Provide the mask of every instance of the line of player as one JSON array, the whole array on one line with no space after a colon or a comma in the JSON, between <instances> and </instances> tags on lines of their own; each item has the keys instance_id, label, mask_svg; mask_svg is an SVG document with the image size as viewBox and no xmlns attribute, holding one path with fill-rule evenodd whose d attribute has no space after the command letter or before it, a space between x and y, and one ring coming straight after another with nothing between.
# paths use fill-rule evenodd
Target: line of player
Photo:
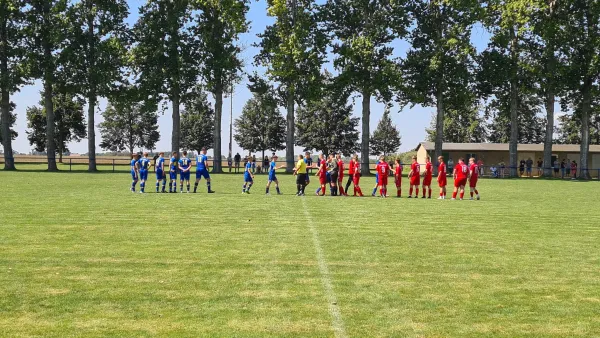
<instances>
[{"instance_id":1,"label":"line of player","mask_svg":"<svg viewBox=\"0 0 600 338\"><path fill-rule=\"evenodd\" d=\"M319 159L315 165L308 165L309 152L305 156L299 155L294 171L296 178L297 191L296 195L301 196L305 195L305 189L310 183L308 168L317 169L315 176L319 178L319 187L314 193L318 196L325 196L328 184L331 196L348 196L349 187L353 184L353 196L364 196L360 187L361 170L358 155L353 155L348 167L348 178L344 189L343 184L345 169L345 164L340 154L330 155L326 158L324 154L319 154ZM471 199L476 195L477 200L480 200L477 184L479 170L474 158L470 158L468 166L461 157L453 170L454 183L453 200L457 198L463 199L467 182L469 183ZM393 176L398 198L402 197L402 175L403 169L400 159L396 158L393 168L385 161L385 157L381 156L376 167L376 183L371 195L376 196L378 188L380 197L389 197L387 193L388 177ZM427 155L424 173L421 174L420 165L417 161L417 157L413 155L410 172L408 176L410 183L409 194L408 198L419 198L419 187L422 186L422 198L431 198L432 191L433 165ZM184 192L183 186L185 182L187 194L190 192L190 176L192 164L192 160L187 157L187 151L183 151L183 156L178 160L176 151L171 156L169 166L169 193L177 193L177 173L179 172L180 192ZM152 164L146 151L143 156L137 155L132 156L131 163L131 169L132 181L130 190L135 193L138 180L140 183L140 193L144 193L149 170ZM196 158L197 165L196 176L193 192L196 193L198 185L203 177L206 181L208 193L213 193L208 165L207 149L203 148ZM164 153L161 152L154 165L156 170L156 192L158 193L162 182L162 193L166 193L166 178ZM264 192L269 195L271 184L275 183L277 195L281 194L276 171L285 167L275 165L278 158L275 154L271 160L268 171L268 181ZM446 199L447 171L443 156L438 157L439 164L437 180L440 191L438 199ZM250 194L250 190L254 183L254 177L251 158L249 157L244 169L244 183L242 187L242 194ZM421 186L421 176L423 181Z\"/></svg>"},{"instance_id":2,"label":"line of player","mask_svg":"<svg viewBox=\"0 0 600 338\"><path fill-rule=\"evenodd\" d=\"M138 154L132 156L131 163L131 171L132 181L130 190L135 193L138 180L140 183L140 193L144 193L150 167L155 165L156 179L156 192L159 193L159 189L162 185L161 193L166 193L166 177L164 152L159 153L154 165L148 157L148 153L146 152L142 156ZM186 185L186 192L190 193L190 177L192 164L192 160L187 157L187 151L183 151L182 156L177 160L177 152L173 152L169 165L169 193L177 193L177 177L178 171L180 178L180 192L184 193L184 182ZM211 181L209 172L207 152L206 148L202 148L201 152L197 155L196 160L197 165L196 176L193 192L196 193L198 185L202 178L206 179L207 190L208 194L216 192L211 189Z\"/></svg>"},{"instance_id":3,"label":"line of player","mask_svg":"<svg viewBox=\"0 0 600 338\"><path fill-rule=\"evenodd\" d=\"M322 153L316 165L309 166L306 157L299 155L297 164L294 169L294 173L297 177L296 181L297 187L297 196L305 196L305 188L310 182L306 168L319 169L315 175L319 178L319 186L315 193L318 196L324 196L329 183L330 196L348 196L349 186L353 184L353 196L364 196L360 187L361 167L357 154L353 156L348 167L348 179L344 189L343 185L344 173L344 162L339 154L330 156L326 159ZM479 170L474 158L469 158L469 164L464 163L464 159L460 158L453 171L454 183L453 200L458 197L463 200L466 186L469 182L471 200L475 195L478 201L480 197L477 187L478 174ZM378 188L380 197L389 197L387 193L388 177L393 176L396 189L396 197L400 198L402 194L402 176L403 168L400 159L396 158L393 168L385 161L385 157L381 156L376 167L376 183L371 195L376 196ZM408 198L413 198L413 191L415 192L414 198L418 198L421 178L423 176L422 191L422 198L431 198L432 190L431 186L433 173L433 166L428 155L426 159L425 170L421 175L420 165L417 161L417 157L413 155L410 172L408 176L410 183L409 194ZM438 199L446 199L447 171L443 156L438 157L439 164L437 180L440 191ZM269 176L269 185L272 180ZM306 153L307 158L310 153Z\"/></svg>"}]
</instances>

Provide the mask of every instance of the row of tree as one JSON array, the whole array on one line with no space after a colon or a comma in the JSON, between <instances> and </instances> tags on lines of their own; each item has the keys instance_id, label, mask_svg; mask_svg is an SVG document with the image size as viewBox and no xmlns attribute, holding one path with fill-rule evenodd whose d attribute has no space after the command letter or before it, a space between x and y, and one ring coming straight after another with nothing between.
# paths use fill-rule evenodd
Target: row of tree
<instances>
[{"instance_id":1,"label":"row of tree","mask_svg":"<svg viewBox=\"0 0 600 338\"><path fill-rule=\"evenodd\" d=\"M458 121L469 121L471 114L483 105L486 114L496 117L488 140L509 140L511 174L516 175L517 149L522 125L544 123L546 132L534 135L544 140L544 162L550 163L554 129L554 106L558 99L564 109L573 113L569 128L581 127L568 140L581 140L581 172L585 177L588 160L592 115L598 108L597 94L600 90L600 0L327 0L323 5L311 0L267 0L269 16L275 19L260 36L254 63L266 70L268 86L255 74L250 76L257 106L274 114L279 106L286 109L286 160L290 169L294 159L294 144L313 147L311 133L343 133L345 137L327 142L322 149L338 150L354 137L353 120L333 126L316 114L327 112L344 116L351 94L362 98L362 127L360 147L365 172L371 150L370 118L372 97L384 102L435 107L435 153L441 155L446 126ZM90 170L95 170L94 112L98 96L108 97L114 107L133 99L141 111L156 111L171 102L173 126L171 146L175 152L182 146L180 106L190 107L201 87L213 95L215 105L212 125L215 157L221 157L221 127L223 95L241 76L239 36L248 30L247 12L250 0L151 0L141 7L139 19L131 28L123 23L129 11L124 0L0 0L0 87L2 98L2 134L9 134L12 121L10 95L30 79L41 79L44 85L44 105L46 121L46 143L49 170L55 170L56 141L53 90L60 87L66 93L81 96L88 105L87 134L89 142ZM472 30L479 25L491 34L490 42L484 52L478 53L472 43ZM395 58L392 43L403 40L410 45L405 56ZM9 137L3 139L7 168L14 168ZM330 50L337 76L333 79L322 70L328 58ZM255 137L270 135L271 128L256 125ZM133 85L135 96L123 98L122 92L129 93ZM266 118L269 122L277 121L277 128L281 128L281 119ZM537 112L546 112L546 119L538 120ZM236 124L240 129L245 122L240 120Z\"/></svg>"}]
</instances>

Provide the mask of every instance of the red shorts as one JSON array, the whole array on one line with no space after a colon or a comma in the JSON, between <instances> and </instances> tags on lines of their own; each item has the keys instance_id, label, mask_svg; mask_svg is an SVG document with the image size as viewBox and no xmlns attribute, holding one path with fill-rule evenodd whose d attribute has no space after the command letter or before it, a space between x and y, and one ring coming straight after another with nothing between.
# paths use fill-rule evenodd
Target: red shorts
<instances>
[{"instance_id":1,"label":"red shorts","mask_svg":"<svg viewBox=\"0 0 600 338\"><path fill-rule=\"evenodd\" d=\"M420 185L420 176L414 176L410 178L410 185L416 186Z\"/></svg>"},{"instance_id":2,"label":"red shorts","mask_svg":"<svg viewBox=\"0 0 600 338\"><path fill-rule=\"evenodd\" d=\"M353 177L353 184L355 185L359 185L360 177L360 175L358 174L354 174Z\"/></svg>"},{"instance_id":3,"label":"red shorts","mask_svg":"<svg viewBox=\"0 0 600 338\"><path fill-rule=\"evenodd\" d=\"M447 181L446 177L443 177L438 180L438 184L440 188L445 187L447 185Z\"/></svg>"},{"instance_id":4,"label":"red shorts","mask_svg":"<svg viewBox=\"0 0 600 338\"><path fill-rule=\"evenodd\" d=\"M342 182L344 177L343 174L344 173L340 173L338 176L338 182Z\"/></svg>"},{"instance_id":5,"label":"red shorts","mask_svg":"<svg viewBox=\"0 0 600 338\"><path fill-rule=\"evenodd\" d=\"M456 179L454 182L454 187L458 188L458 187L462 186L466 186L467 180L467 178L464 178L460 179Z\"/></svg>"},{"instance_id":6,"label":"red shorts","mask_svg":"<svg viewBox=\"0 0 600 338\"><path fill-rule=\"evenodd\" d=\"M469 187L472 188L476 188L477 182L477 178L473 178L475 179L471 179L469 182Z\"/></svg>"},{"instance_id":7,"label":"red shorts","mask_svg":"<svg viewBox=\"0 0 600 338\"><path fill-rule=\"evenodd\" d=\"M423 180L423 186L430 186L432 181L432 177L425 177Z\"/></svg>"},{"instance_id":8,"label":"red shorts","mask_svg":"<svg viewBox=\"0 0 600 338\"><path fill-rule=\"evenodd\" d=\"M378 186L387 186L388 184L388 176L386 175L387 176L379 177L378 182Z\"/></svg>"},{"instance_id":9,"label":"red shorts","mask_svg":"<svg viewBox=\"0 0 600 338\"><path fill-rule=\"evenodd\" d=\"M395 183L396 187L401 187L401 178L397 177L395 179Z\"/></svg>"},{"instance_id":10,"label":"red shorts","mask_svg":"<svg viewBox=\"0 0 600 338\"><path fill-rule=\"evenodd\" d=\"M321 185L326 185L327 181L327 179L325 175L320 175L319 177L319 181Z\"/></svg>"}]
</instances>

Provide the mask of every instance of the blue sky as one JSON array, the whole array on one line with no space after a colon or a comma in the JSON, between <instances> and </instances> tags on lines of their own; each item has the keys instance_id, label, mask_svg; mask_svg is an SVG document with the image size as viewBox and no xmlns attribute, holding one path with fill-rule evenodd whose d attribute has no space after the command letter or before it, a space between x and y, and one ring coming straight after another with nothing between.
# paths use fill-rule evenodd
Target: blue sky
<instances>
[{"instance_id":1,"label":"blue sky","mask_svg":"<svg viewBox=\"0 0 600 338\"><path fill-rule=\"evenodd\" d=\"M434 108L416 106L412 108L406 107L402 110L396 106L392 111L392 119L400 131L402 138L401 151L407 151L416 147L419 142L424 140L426 134L425 129L429 126ZM249 74L255 70L262 71L252 65L253 59L258 50L251 45L258 41L257 34L263 32L266 26L274 21L266 15L266 0L261 0L256 2L252 2L248 17L251 22L251 27L249 32L241 36L240 43L245 47L242 57L245 63L245 72ZM27 107L37 104L40 100L41 81L37 81L32 85L26 86L11 98L17 105L16 111L18 116L15 128L19 134L18 138L13 141L13 148L20 153L28 153L32 150L27 140L25 111ZM170 136L172 127L171 118L171 112L167 111L159 117L159 127L161 138L157 146L157 150L170 150ZM233 119L240 115L244 103L252 96L243 80L235 89L233 100ZM223 106L224 111L222 124L223 128L222 154L226 155L228 153L230 99L226 98ZM479 51L486 47L489 34L481 27L474 27L472 40ZM372 99L371 112L371 131L375 128L383 112L383 105ZM138 0L129 0L130 12L128 22L131 26L138 19L138 8L146 1ZM404 41L393 42L394 55L402 57L410 46ZM87 153L87 138L80 142L68 145L72 153ZM360 117L360 105L361 101L359 97L355 102L354 114ZM102 122L101 110L96 112L96 124ZM98 151L100 152L99 144L101 139L98 129L96 128ZM234 141L233 152L243 152ZM104 109L106 102L103 98L100 102L100 110ZM332 65L328 63L325 67L332 70Z\"/></svg>"}]
</instances>

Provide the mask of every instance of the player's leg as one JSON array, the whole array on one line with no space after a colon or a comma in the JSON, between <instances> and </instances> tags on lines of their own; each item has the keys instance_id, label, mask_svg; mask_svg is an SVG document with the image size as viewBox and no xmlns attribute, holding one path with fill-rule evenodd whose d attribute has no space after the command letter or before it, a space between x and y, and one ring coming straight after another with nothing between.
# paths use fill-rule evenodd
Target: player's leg
<instances>
[{"instance_id":1,"label":"player's leg","mask_svg":"<svg viewBox=\"0 0 600 338\"><path fill-rule=\"evenodd\" d=\"M426 198L426 186L425 181L422 185L422 197L423 199Z\"/></svg>"},{"instance_id":2,"label":"player's leg","mask_svg":"<svg viewBox=\"0 0 600 338\"><path fill-rule=\"evenodd\" d=\"M465 187L464 182L460 187L460 199L463 200L465 191Z\"/></svg>"},{"instance_id":3,"label":"player's leg","mask_svg":"<svg viewBox=\"0 0 600 338\"><path fill-rule=\"evenodd\" d=\"M132 177L132 181L130 190L133 192L135 192L135 188L137 184L138 180L137 174L134 172L131 173Z\"/></svg>"},{"instance_id":4,"label":"player's leg","mask_svg":"<svg viewBox=\"0 0 600 338\"><path fill-rule=\"evenodd\" d=\"M432 189L430 184L426 187L428 187L428 197L430 200L432 193Z\"/></svg>"},{"instance_id":5,"label":"player's leg","mask_svg":"<svg viewBox=\"0 0 600 338\"><path fill-rule=\"evenodd\" d=\"M348 190L350 186L352 183L353 179L352 175L349 174L348 179L346 183L345 187L344 191L345 190L347 196L347 194Z\"/></svg>"},{"instance_id":6,"label":"player's leg","mask_svg":"<svg viewBox=\"0 0 600 338\"><path fill-rule=\"evenodd\" d=\"M197 188L199 183L201 180L200 172L196 172L196 179L194 183L194 186L193 193L196 193L197 192Z\"/></svg>"}]
</instances>

